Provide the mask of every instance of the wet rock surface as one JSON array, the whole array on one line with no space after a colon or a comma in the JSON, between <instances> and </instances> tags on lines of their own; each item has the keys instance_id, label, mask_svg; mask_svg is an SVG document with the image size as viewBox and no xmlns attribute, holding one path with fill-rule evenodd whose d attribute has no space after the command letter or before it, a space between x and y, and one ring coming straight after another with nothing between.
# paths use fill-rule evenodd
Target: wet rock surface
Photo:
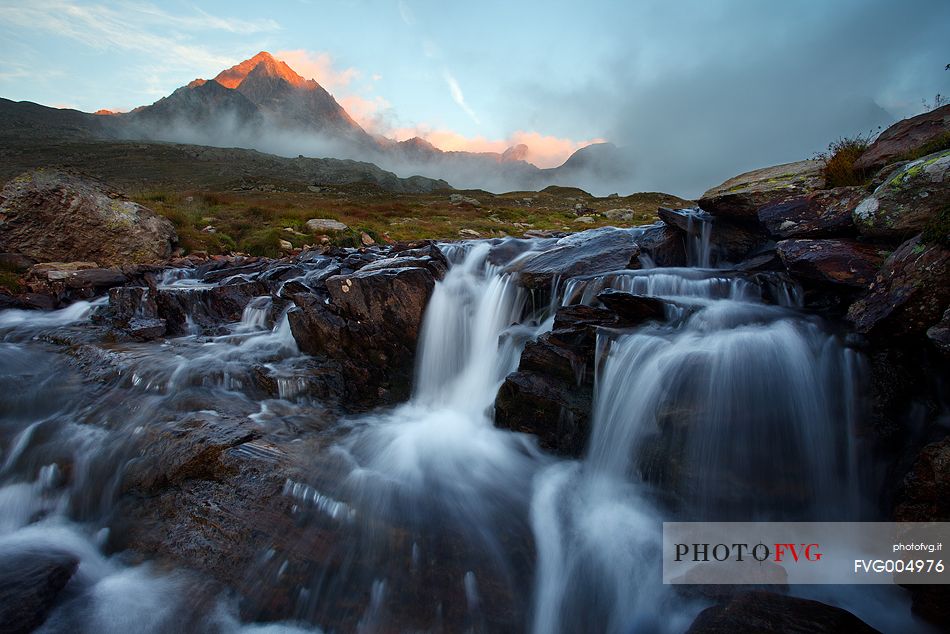
<instances>
[{"instance_id":1,"label":"wet rock surface","mask_svg":"<svg viewBox=\"0 0 950 634\"><path fill-rule=\"evenodd\" d=\"M820 240L797 239L799 240L783 240L777 244L777 251L789 272L796 276L826 283L857 287L865 287L873 280L884 260L879 248L853 241L824 239Z\"/></svg>"},{"instance_id":2,"label":"wet rock surface","mask_svg":"<svg viewBox=\"0 0 950 634\"><path fill-rule=\"evenodd\" d=\"M851 213L866 196L866 191L859 187L845 187L819 191L761 207L757 213L759 222L764 225L770 235L778 239L848 236L856 233Z\"/></svg>"},{"instance_id":3,"label":"wet rock surface","mask_svg":"<svg viewBox=\"0 0 950 634\"><path fill-rule=\"evenodd\" d=\"M506 268L509 272L518 273L519 281L526 288L549 289L555 278L565 279L569 277L628 268L639 268L637 257L642 252L635 232L610 228L587 231L560 239L550 248L544 251L527 255L516 260Z\"/></svg>"},{"instance_id":4,"label":"wet rock surface","mask_svg":"<svg viewBox=\"0 0 950 634\"><path fill-rule=\"evenodd\" d=\"M858 332L874 336L883 335L916 335L923 334L940 320L950 302L950 285L946 284L950 273L950 251L938 244L927 244L918 235L899 246L884 262L880 270L869 286L868 294L853 304L848 311L848 317Z\"/></svg>"},{"instance_id":5,"label":"wet rock surface","mask_svg":"<svg viewBox=\"0 0 950 634\"><path fill-rule=\"evenodd\" d=\"M45 551L13 551L8 548L0 548L0 630L10 634L25 634L33 631L43 623L63 589L77 571L79 559L65 552Z\"/></svg>"},{"instance_id":6,"label":"wet rock surface","mask_svg":"<svg viewBox=\"0 0 950 634\"><path fill-rule=\"evenodd\" d=\"M739 634L793 632L827 633L850 632L872 634L877 631L850 613L842 609L811 600L779 595L767 592L751 592L739 596L725 604L708 608L699 615L687 631L690 634Z\"/></svg>"}]
</instances>

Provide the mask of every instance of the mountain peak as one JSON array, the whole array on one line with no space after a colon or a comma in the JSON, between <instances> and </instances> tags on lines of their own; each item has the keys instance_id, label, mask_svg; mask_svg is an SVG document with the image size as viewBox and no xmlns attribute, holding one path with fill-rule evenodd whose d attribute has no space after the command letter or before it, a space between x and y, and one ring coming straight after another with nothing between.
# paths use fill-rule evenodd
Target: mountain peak
<instances>
[{"instance_id":1,"label":"mountain peak","mask_svg":"<svg viewBox=\"0 0 950 634\"><path fill-rule=\"evenodd\" d=\"M215 77L215 81L227 88L237 88L252 72L282 79L295 87L302 87L310 83L294 71L284 62L276 59L269 53L263 50L254 56L220 73Z\"/></svg>"}]
</instances>

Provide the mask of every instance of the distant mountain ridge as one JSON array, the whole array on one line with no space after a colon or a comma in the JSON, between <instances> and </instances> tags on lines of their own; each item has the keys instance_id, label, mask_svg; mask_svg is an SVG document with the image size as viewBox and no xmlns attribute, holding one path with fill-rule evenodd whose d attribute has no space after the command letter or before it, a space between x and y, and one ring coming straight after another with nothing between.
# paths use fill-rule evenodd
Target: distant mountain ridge
<instances>
[{"instance_id":1,"label":"distant mountain ridge","mask_svg":"<svg viewBox=\"0 0 950 634\"><path fill-rule=\"evenodd\" d=\"M559 168L541 169L525 160L531 150L522 144L508 148L504 153L445 151L418 137L399 142L366 132L316 80L304 78L283 62L264 51L221 72L211 80L197 79L153 103L123 114L100 111L101 122L86 122L92 136L167 141L225 147L243 147L285 156L323 156L372 162L403 177L417 174L447 181L456 187L497 190L540 189L549 185L568 185L585 187L586 181L615 181L620 186L628 175L614 147L604 143L580 149Z\"/></svg>"}]
</instances>

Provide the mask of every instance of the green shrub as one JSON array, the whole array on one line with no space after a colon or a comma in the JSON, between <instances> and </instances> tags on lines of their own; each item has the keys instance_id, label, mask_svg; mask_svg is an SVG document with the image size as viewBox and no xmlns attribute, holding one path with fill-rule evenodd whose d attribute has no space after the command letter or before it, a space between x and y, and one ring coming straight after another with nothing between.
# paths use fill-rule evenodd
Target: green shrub
<instances>
[{"instance_id":1,"label":"green shrub","mask_svg":"<svg viewBox=\"0 0 950 634\"><path fill-rule=\"evenodd\" d=\"M945 133L932 139L920 147L916 149L906 153L899 158L902 160L915 160L924 156L945 150L950 149L950 132Z\"/></svg>"},{"instance_id":2,"label":"green shrub","mask_svg":"<svg viewBox=\"0 0 950 634\"><path fill-rule=\"evenodd\" d=\"M859 135L849 138L841 138L829 144L827 153L819 153L818 157L826 161L824 169L825 186L829 188L865 184L870 176L866 171L855 169L854 164L859 157L864 153L870 143L870 134L868 135Z\"/></svg>"}]
</instances>

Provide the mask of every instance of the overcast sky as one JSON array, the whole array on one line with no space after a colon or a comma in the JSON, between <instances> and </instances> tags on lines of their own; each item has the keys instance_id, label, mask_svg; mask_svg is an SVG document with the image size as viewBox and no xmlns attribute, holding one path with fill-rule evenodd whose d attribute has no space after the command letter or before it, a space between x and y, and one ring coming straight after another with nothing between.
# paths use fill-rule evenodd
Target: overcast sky
<instances>
[{"instance_id":1,"label":"overcast sky","mask_svg":"<svg viewBox=\"0 0 950 634\"><path fill-rule=\"evenodd\" d=\"M681 1L619 2L609 0L520 2L487 0L453 3L431 0L302 0L283 2L119 2L64 0L0 0L0 97L91 111L101 108L124 110L154 101L196 77L207 77L264 49L276 54L305 76L317 78L367 128L402 139L419 133L445 149L501 150L512 142L528 142L535 163L552 166L589 141L608 140L625 148L637 174L636 189L661 190L691 196L745 169L809 157L838 136L864 132L923 110L922 102L950 90L950 0Z\"/></svg>"}]
</instances>

